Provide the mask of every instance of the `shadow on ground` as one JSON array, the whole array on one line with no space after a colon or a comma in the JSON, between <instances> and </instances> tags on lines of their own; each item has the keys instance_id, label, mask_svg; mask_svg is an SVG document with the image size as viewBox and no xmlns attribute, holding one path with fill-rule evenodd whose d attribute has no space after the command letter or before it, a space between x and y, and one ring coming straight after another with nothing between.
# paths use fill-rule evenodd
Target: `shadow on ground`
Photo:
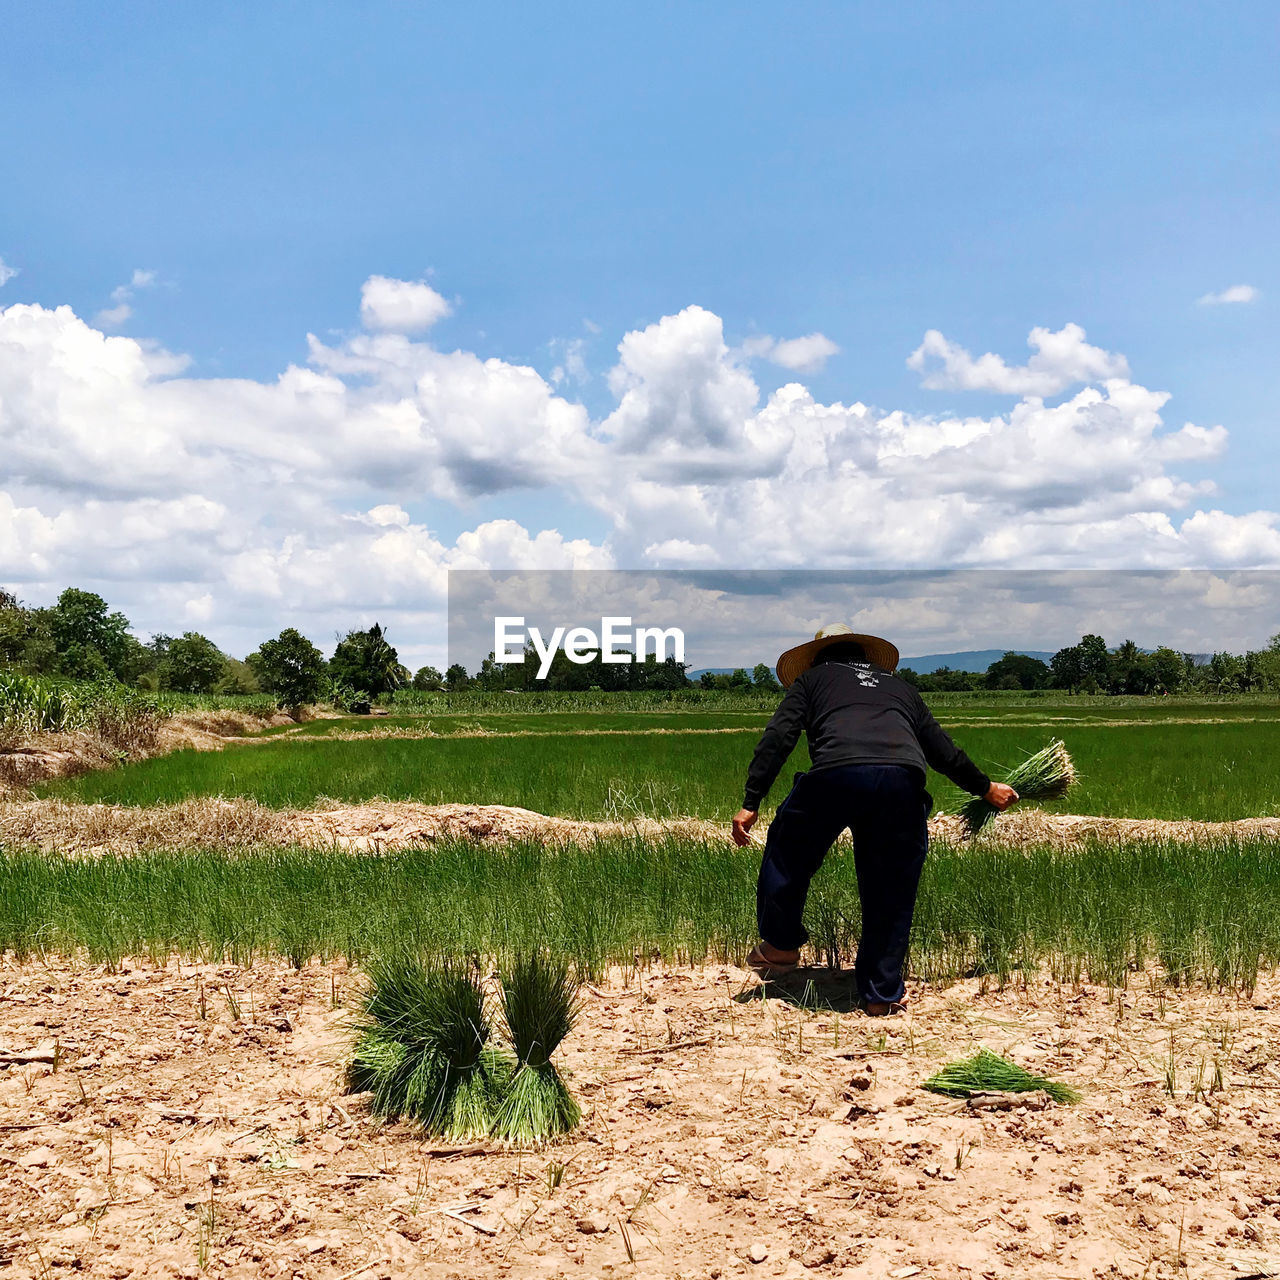
<instances>
[{"instance_id":1,"label":"shadow on ground","mask_svg":"<svg viewBox=\"0 0 1280 1280\"><path fill-rule=\"evenodd\" d=\"M770 999L776 999L800 1008L817 1011L841 1013L851 1012L861 1008L852 970L836 970L823 966L803 966L784 976L765 980L738 993L734 998L738 1003L745 1004Z\"/></svg>"}]
</instances>

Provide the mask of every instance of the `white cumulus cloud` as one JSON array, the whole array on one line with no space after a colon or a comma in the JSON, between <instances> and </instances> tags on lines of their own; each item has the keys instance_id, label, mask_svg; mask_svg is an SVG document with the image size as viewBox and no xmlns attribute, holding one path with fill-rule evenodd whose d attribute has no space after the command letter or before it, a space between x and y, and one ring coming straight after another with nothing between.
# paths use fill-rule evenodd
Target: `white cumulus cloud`
<instances>
[{"instance_id":1,"label":"white cumulus cloud","mask_svg":"<svg viewBox=\"0 0 1280 1280\"><path fill-rule=\"evenodd\" d=\"M798 338L778 340L766 335L755 336L743 341L742 349L745 356L766 359L775 364L793 371L811 373L820 371L830 357L838 353L840 349L836 343L818 331Z\"/></svg>"},{"instance_id":2,"label":"white cumulus cloud","mask_svg":"<svg viewBox=\"0 0 1280 1280\"><path fill-rule=\"evenodd\" d=\"M2 257L0 257L0 288L19 273L19 269L8 265Z\"/></svg>"},{"instance_id":3,"label":"white cumulus cloud","mask_svg":"<svg viewBox=\"0 0 1280 1280\"><path fill-rule=\"evenodd\" d=\"M1198 305L1246 304L1255 301L1260 295L1260 291L1254 286L1247 284L1237 284L1225 288L1219 291L1206 293L1198 299Z\"/></svg>"},{"instance_id":4,"label":"white cumulus cloud","mask_svg":"<svg viewBox=\"0 0 1280 1280\"><path fill-rule=\"evenodd\" d=\"M114 329L119 327L129 320L133 314L133 307L125 301L111 307L102 309L95 314L94 323L104 329Z\"/></svg>"},{"instance_id":5,"label":"white cumulus cloud","mask_svg":"<svg viewBox=\"0 0 1280 1280\"><path fill-rule=\"evenodd\" d=\"M134 313L132 302L137 291L153 288L157 282L157 274L154 270L135 268L128 282L115 287L110 294L110 299L113 305L98 312L93 320L100 328L111 329L118 328L130 319Z\"/></svg>"},{"instance_id":6,"label":"white cumulus cloud","mask_svg":"<svg viewBox=\"0 0 1280 1280\"><path fill-rule=\"evenodd\" d=\"M1233 514L1204 473L1229 445L1223 425L1165 422L1169 395L1131 380L1124 357L1088 345L1079 326L1031 331L1032 358L1019 367L992 353L975 358L933 332L912 359L943 383L1018 395L1006 413L925 415L848 400L823 403L798 379L764 395L714 312L693 305L622 336L607 384L615 403L594 416L535 369L467 351L444 351L400 331L358 332L330 345L311 338L308 361L267 380L188 377L184 359L130 337L107 335L66 308L19 304L0 310L0 582L42 599L69 583L99 588L145 628L161 630L194 620L234 651L242 652L289 622L324 640L336 627L376 618L415 635L440 631L449 568L760 567L1081 567L1280 566L1280 516L1269 510ZM521 519L499 508L517 490Z\"/></svg>"},{"instance_id":7,"label":"white cumulus cloud","mask_svg":"<svg viewBox=\"0 0 1280 1280\"><path fill-rule=\"evenodd\" d=\"M407 334L424 331L452 312L449 302L429 285L421 281L405 281L374 274L364 282L361 292L361 321L366 330Z\"/></svg>"},{"instance_id":8,"label":"white cumulus cloud","mask_svg":"<svg viewBox=\"0 0 1280 1280\"><path fill-rule=\"evenodd\" d=\"M989 352L976 358L937 330L927 330L923 342L907 359L908 367L923 374L923 386L932 389L979 390L1013 395L1042 397L1057 394L1076 384L1128 377L1129 371L1125 358L1087 343L1084 328L1070 322L1057 332L1041 327L1032 328L1027 343L1036 353L1022 366L1010 366L999 356Z\"/></svg>"},{"instance_id":9,"label":"white cumulus cloud","mask_svg":"<svg viewBox=\"0 0 1280 1280\"><path fill-rule=\"evenodd\" d=\"M619 399L618 407L600 423L600 433L611 440L613 453L630 456L639 474L658 482L767 473L776 469L788 441L754 413L760 392L749 372L739 364L725 342L721 317L696 305L625 336L618 347L620 361L609 374L609 387Z\"/></svg>"}]
</instances>

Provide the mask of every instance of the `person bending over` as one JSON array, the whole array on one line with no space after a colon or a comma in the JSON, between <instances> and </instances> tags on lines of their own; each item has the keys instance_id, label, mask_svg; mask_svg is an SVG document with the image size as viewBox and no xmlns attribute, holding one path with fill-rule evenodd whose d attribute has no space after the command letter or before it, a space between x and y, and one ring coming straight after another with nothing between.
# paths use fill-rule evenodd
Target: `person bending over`
<instances>
[{"instance_id":1,"label":"person bending over","mask_svg":"<svg viewBox=\"0 0 1280 1280\"><path fill-rule=\"evenodd\" d=\"M900 656L891 642L834 625L820 630L814 640L786 651L778 660L777 675L787 692L760 739L749 767L742 808L731 823L734 843L745 847L762 803L803 730L807 737L813 767L798 775L769 827L757 885L757 915L760 938L748 961L765 978L793 971L808 936L801 919L810 883L841 831L851 829L863 925L855 963L856 988L868 1014L879 1017L901 1008L905 997L903 970L920 876L927 851L930 796L925 787L927 765L1002 811L1019 799L1012 787L990 780L948 736L913 687L893 674Z\"/></svg>"}]
</instances>

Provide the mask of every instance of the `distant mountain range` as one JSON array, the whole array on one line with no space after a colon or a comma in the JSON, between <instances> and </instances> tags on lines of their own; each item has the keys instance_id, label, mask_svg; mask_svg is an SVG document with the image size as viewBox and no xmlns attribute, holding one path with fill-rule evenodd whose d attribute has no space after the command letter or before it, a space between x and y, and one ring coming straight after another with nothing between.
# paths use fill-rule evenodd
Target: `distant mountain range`
<instances>
[{"instance_id":1,"label":"distant mountain range","mask_svg":"<svg viewBox=\"0 0 1280 1280\"><path fill-rule=\"evenodd\" d=\"M1010 649L988 649L983 650L924 655L902 658L899 666L909 668L921 674L931 673L943 667L958 671L971 672L984 672ZM691 670L687 675L696 682L705 671L714 674L730 674L735 668L722 667ZM1026 650L1011 650L1047 662L1053 657L1053 651ZM750 672L754 663L745 668Z\"/></svg>"},{"instance_id":2,"label":"distant mountain range","mask_svg":"<svg viewBox=\"0 0 1280 1280\"><path fill-rule=\"evenodd\" d=\"M984 672L1007 652L1013 652L1036 658L1048 664L1053 655L1053 651L990 649L905 657L900 660L900 665L922 674L931 673L943 667L966 672Z\"/></svg>"}]
</instances>

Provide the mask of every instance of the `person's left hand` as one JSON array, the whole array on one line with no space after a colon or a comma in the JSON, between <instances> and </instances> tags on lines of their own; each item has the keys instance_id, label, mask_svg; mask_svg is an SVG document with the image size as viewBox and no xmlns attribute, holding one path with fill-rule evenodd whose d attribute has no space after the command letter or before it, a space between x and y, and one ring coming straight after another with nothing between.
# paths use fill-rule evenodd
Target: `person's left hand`
<instances>
[{"instance_id":1,"label":"person's left hand","mask_svg":"<svg viewBox=\"0 0 1280 1280\"><path fill-rule=\"evenodd\" d=\"M743 808L737 813L732 822L732 839L736 845L743 847L751 843L750 830L757 820L759 811Z\"/></svg>"}]
</instances>

